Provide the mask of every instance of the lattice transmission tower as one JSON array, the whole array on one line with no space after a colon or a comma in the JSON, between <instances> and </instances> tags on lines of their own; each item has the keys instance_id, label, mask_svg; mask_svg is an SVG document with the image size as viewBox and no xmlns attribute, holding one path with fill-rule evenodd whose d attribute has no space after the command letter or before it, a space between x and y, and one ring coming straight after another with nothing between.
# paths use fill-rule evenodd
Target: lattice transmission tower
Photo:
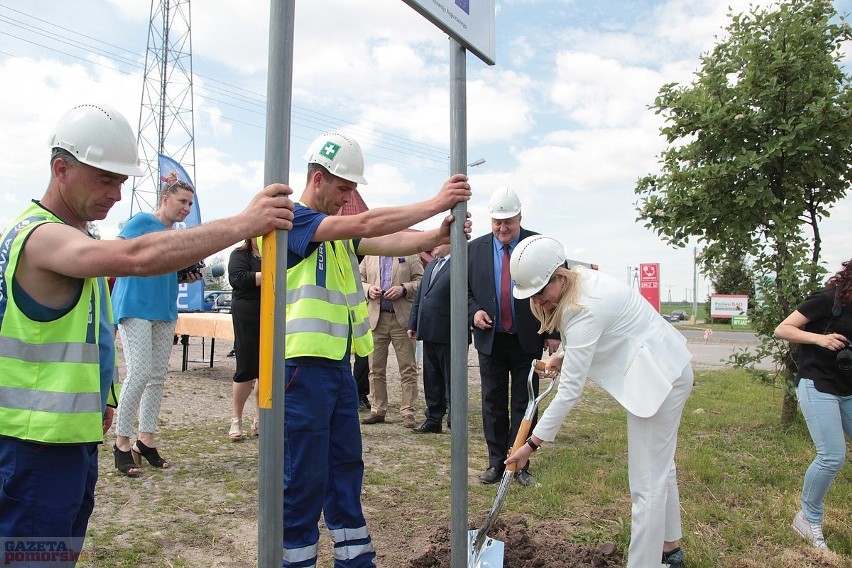
<instances>
[{"instance_id":1,"label":"lattice transmission tower","mask_svg":"<svg viewBox=\"0 0 852 568\"><path fill-rule=\"evenodd\" d=\"M138 144L145 175L134 178L131 207L131 215L137 212L156 210L160 186L159 153L168 156L180 163L196 184L195 161L190 0L152 0L150 18L138 133Z\"/></svg>"}]
</instances>

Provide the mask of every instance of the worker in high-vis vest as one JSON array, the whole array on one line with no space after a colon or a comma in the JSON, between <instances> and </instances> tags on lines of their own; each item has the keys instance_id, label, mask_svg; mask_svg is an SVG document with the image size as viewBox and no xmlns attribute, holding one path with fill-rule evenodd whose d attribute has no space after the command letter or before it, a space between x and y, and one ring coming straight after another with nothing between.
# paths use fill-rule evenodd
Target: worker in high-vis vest
<instances>
[{"instance_id":1,"label":"worker in high-vis vest","mask_svg":"<svg viewBox=\"0 0 852 568\"><path fill-rule=\"evenodd\" d=\"M452 208L456 203L469 200L471 193L465 174L452 175L432 199L405 206L379 208L352 215L335 215L353 196L358 184L366 185L363 156L358 142L348 135L332 132L317 137L307 151L308 172L305 190L295 208L294 226L288 237L288 256L285 353L286 361L284 502L283 519L284 566L317 566L319 533L318 522L322 512L334 543L335 567L374 567L375 553L360 502L364 469L358 411L359 399L349 355L369 355L373 345L365 298L360 279L358 257L366 255L402 256L428 250L448 241L453 217L448 215L437 229L419 232L403 230ZM465 219L464 232L469 236L471 223Z\"/></svg>"},{"instance_id":2,"label":"worker in high-vis vest","mask_svg":"<svg viewBox=\"0 0 852 568\"><path fill-rule=\"evenodd\" d=\"M41 200L33 200L5 231L0 242L0 539L16 565L31 565L30 560L72 567L78 559L92 509L97 475L97 447L112 423L116 358L110 296L105 276L143 276L176 271L242 240L277 229L289 230L292 226L291 188L273 183L258 194L241 214L185 231L152 234L130 240L99 241L87 232L87 223L105 218L113 204L121 199L121 183L144 172L139 162L135 137L127 120L115 110L101 105L78 105L63 116L51 137L50 182ZM38 551L52 551L56 556L27 557L35 544Z\"/></svg>"}]
</instances>

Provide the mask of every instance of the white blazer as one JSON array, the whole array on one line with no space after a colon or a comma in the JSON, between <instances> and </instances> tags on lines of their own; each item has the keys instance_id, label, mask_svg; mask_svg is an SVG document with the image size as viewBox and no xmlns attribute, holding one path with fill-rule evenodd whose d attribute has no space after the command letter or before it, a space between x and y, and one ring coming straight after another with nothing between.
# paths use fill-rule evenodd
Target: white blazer
<instances>
[{"instance_id":1,"label":"white blazer","mask_svg":"<svg viewBox=\"0 0 852 568\"><path fill-rule=\"evenodd\" d=\"M686 338L660 315L639 293L613 277L578 266L581 285L577 309L563 315L561 334L564 357L555 398L542 415L534 431L536 436L545 441L552 441L564 419L579 399L588 377L613 396L629 413L645 418L655 414L693 356L686 347Z\"/></svg>"}]
</instances>

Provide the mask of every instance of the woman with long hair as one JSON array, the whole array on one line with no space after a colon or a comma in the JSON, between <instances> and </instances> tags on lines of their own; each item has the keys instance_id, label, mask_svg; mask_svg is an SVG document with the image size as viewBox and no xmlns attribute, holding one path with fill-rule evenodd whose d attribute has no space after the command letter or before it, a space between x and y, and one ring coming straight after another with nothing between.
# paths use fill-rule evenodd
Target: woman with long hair
<instances>
[{"instance_id":1,"label":"woman with long hair","mask_svg":"<svg viewBox=\"0 0 852 568\"><path fill-rule=\"evenodd\" d=\"M232 441L242 440L244 436L242 424L245 405L255 386L259 375L259 361L261 257L257 238L248 239L231 253L228 266L228 276L232 291L231 313L235 336L234 349L236 357L236 368L233 380L232 398L233 402L233 412L228 435ZM257 435L258 431L257 410L251 428L251 435Z\"/></svg>"},{"instance_id":2,"label":"woman with long hair","mask_svg":"<svg viewBox=\"0 0 852 568\"><path fill-rule=\"evenodd\" d=\"M515 462L520 469L535 450L545 442L552 442L566 416L579 400L588 378L596 382L627 410L628 456L628 473L632 504L632 521L627 568L647 568L663 564L670 567L682 568L684 558L678 542L682 535L679 496L674 459L681 416L693 384L693 373L685 338L658 313L642 296L622 282L604 274L579 266L569 269L563 245L552 238L537 235L522 240L511 255L510 265L516 299L530 298L532 312L541 323L540 333L560 332L563 352L555 354L546 360L544 377L558 377L558 392L539 420L527 442L506 460L507 464Z\"/></svg>"},{"instance_id":3,"label":"woman with long hair","mask_svg":"<svg viewBox=\"0 0 852 568\"><path fill-rule=\"evenodd\" d=\"M816 456L807 469L804 478L800 509L794 516L792 528L815 548L827 549L822 527L824 515L824 499L832 483L844 464L846 457L846 438L852 438L852 351L848 340L852 335L852 260L842 262L842 269L828 279L824 288L808 298L775 329L775 337L800 345L796 392L800 407L816 449Z\"/></svg>"}]
</instances>

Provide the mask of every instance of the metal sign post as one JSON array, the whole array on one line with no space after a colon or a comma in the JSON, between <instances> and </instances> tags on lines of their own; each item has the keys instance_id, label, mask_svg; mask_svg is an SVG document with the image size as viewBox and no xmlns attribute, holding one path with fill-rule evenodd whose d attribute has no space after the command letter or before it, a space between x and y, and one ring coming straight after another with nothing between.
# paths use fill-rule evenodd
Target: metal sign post
<instances>
[{"instance_id":1,"label":"metal sign post","mask_svg":"<svg viewBox=\"0 0 852 568\"><path fill-rule=\"evenodd\" d=\"M451 211L456 221L451 230L451 362L451 398L450 415L453 425L466 425L452 429L451 443L451 568L463 568L468 565L468 533L467 529L468 507L468 422L467 343L468 251L463 225L467 215L467 203L457 203ZM427 0L403 0L409 5L450 36L450 110L451 154L450 173L467 173L466 72L466 47L488 64L493 65L495 61L494 36L494 0L480 0L472 3L468 0Z\"/></svg>"},{"instance_id":2,"label":"metal sign post","mask_svg":"<svg viewBox=\"0 0 852 568\"><path fill-rule=\"evenodd\" d=\"M258 565L262 567L283 566L283 552L284 411L286 312L287 231L279 230L265 236L263 240L263 258L261 280L261 348L259 385L259 403L260 429L258 474L259 492L258 515ZM292 97L292 84L295 0L272 0L270 14L265 161L264 180L266 185L277 182L285 184L289 182L290 116Z\"/></svg>"},{"instance_id":3,"label":"metal sign post","mask_svg":"<svg viewBox=\"0 0 852 568\"><path fill-rule=\"evenodd\" d=\"M453 425L464 425L464 428L454 427L451 434L451 568L462 568L468 565L468 534L467 529L468 507L468 404L467 342L468 328L467 314L468 290L468 252L463 222L467 214L467 202L460 202L451 209L455 221L451 229L451 330L450 344L451 366L451 401L463 401L450 403L450 412ZM453 39L450 39L450 93L451 173L467 173L466 85L466 49Z\"/></svg>"}]
</instances>

